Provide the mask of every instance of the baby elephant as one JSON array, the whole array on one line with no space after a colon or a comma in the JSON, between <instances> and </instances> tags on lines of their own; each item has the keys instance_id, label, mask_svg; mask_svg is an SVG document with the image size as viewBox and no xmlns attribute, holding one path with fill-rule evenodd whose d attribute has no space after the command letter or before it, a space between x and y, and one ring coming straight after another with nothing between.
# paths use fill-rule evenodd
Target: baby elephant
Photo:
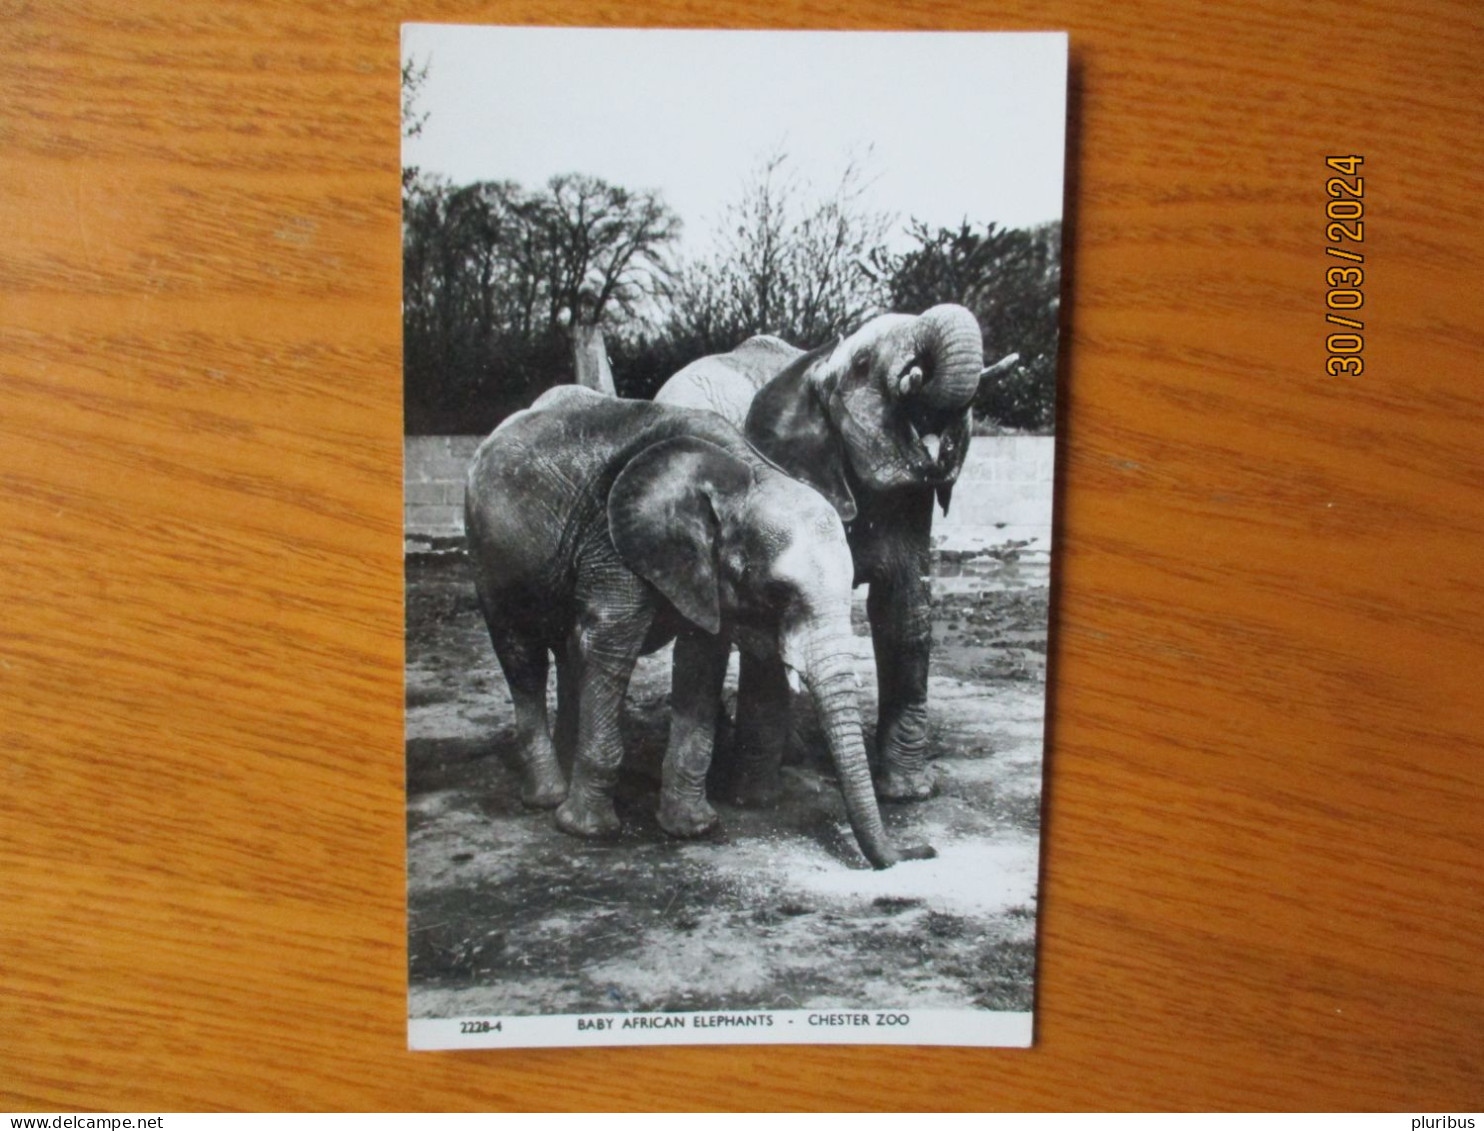
<instances>
[{"instance_id":1,"label":"baby elephant","mask_svg":"<svg viewBox=\"0 0 1484 1131\"><path fill-rule=\"evenodd\" d=\"M884 833L860 732L850 619L851 557L837 513L815 490L785 475L755 453L735 428L713 413L616 398L565 385L505 421L481 446L468 475L466 526L481 607L512 696L525 773L521 799L533 807L557 807L556 822L568 833L594 837L619 829L612 798L622 756L619 711L637 657L675 639L671 733L663 768L659 822L673 836L695 836L716 824L704 791L730 642L757 654L781 656L813 694L858 843L874 867L933 855L932 848L895 848ZM562 777L547 724L548 651L557 657L559 715L572 714L557 730L576 732L570 789Z\"/></svg>"}]
</instances>

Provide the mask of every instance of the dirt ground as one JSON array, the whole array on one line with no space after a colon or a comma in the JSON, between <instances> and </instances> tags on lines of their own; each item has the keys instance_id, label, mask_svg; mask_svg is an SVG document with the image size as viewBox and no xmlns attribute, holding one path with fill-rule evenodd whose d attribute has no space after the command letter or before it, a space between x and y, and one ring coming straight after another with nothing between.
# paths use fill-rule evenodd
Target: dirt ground
<instances>
[{"instance_id":1,"label":"dirt ground","mask_svg":"<svg viewBox=\"0 0 1484 1131\"><path fill-rule=\"evenodd\" d=\"M930 711L938 792L930 801L882 806L887 826L900 841L932 843L939 857L871 871L855 844L806 697L795 703L795 733L780 806L758 812L717 804L722 829L698 842L672 840L656 824L658 769L666 734L669 649L640 661L625 714L626 759L616 801L624 832L616 840L589 844L556 831L550 814L522 808L508 694L478 611L462 554L412 555L407 560L407 742L410 1016L422 1018L573 1013L874 1007L1030 1010L1032 997L1047 608L1046 558L1014 542L973 554L945 555L937 571ZM862 600L856 603L865 718L875 717L874 682Z\"/></svg>"}]
</instances>

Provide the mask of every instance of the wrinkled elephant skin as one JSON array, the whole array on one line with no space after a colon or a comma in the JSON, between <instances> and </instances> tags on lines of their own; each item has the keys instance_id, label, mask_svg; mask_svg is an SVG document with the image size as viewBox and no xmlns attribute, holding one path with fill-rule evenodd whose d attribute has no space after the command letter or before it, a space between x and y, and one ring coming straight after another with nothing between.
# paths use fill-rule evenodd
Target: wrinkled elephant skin
<instances>
[{"instance_id":1,"label":"wrinkled elephant skin","mask_svg":"<svg viewBox=\"0 0 1484 1131\"><path fill-rule=\"evenodd\" d=\"M696 836L716 824L704 792L730 644L797 671L815 699L857 842L876 868L932 850L893 846L883 829L860 731L850 624L851 554L839 516L818 493L761 460L735 427L713 413L617 399L569 386L553 390L500 426L482 445L471 468L466 496L466 527L480 604L512 696L524 768L523 801L555 810L559 827L578 836L601 836L619 828L612 797L622 755L618 712L637 657L675 639L671 732L662 771L659 823L676 836ZM549 654L556 655L558 687L557 743L572 743L571 784L564 780L547 720L546 690Z\"/></svg>"},{"instance_id":2,"label":"wrinkled elephant skin","mask_svg":"<svg viewBox=\"0 0 1484 1131\"><path fill-rule=\"evenodd\" d=\"M982 378L997 376L1015 364L1013 355L986 371L983 366L981 330L973 314L961 306L938 306L919 316L888 314L874 318L850 336L807 353L773 337L751 338L730 353L699 359L672 377L655 397L656 403L712 408L743 428L748 440L781 469L818 489L846 522L855 584L869 583L868 610L876 656L880 701L875 789L882 798L901 800L929 797L934 787L927 763L927 682L931 643L927 574L934 498L946 512L970 442L972 402ZM764 797L772 787L781 753L779 727L769 724L783 707L778 679L762 664L744 665L738 710L738 750L743 763L754 772L738 786L739 799Z\"/></svg>"}]
</instances>

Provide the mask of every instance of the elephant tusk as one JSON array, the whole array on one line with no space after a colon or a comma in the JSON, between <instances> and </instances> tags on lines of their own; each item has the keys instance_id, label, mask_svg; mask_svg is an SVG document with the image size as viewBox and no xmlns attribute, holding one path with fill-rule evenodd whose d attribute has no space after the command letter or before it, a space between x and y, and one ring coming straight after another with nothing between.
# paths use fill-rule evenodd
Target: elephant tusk
<instances>
[{"instance_id":1,"label":"elephant tusk","mask_svg":"<svg viewBox=\"0 0 1484 1131\"><path fill-rule=\"evenodd\" d=\"M785 666L786 677L789 688L794 695L798 695L801 691L801 681L799 673L793 667Z\"/></svg>"},{"instance_id":2,"label":"elephant tusk","mask_svg":"<svg viewBox=\"0 0 1484 1131\"><path fill-rule=\"evenodd\" d=\"M942 437L938 434L921 435L913 421L909 417L906 421L907 431L912 440L918 444L925 452L934 466L938 464L943 442Z\"/></svg>"},{"instance_id":3,"label":"elephant tusk","mask_svg":"<svg viewBox=\"0 0 1484 1131\"><path fill-rule=\"evenodd\" d=\"M1001 376L1013 368L1019 361L1019 353L1011 353L994 364L981 371L980 379Z\"/></svg>"}]
</instances>

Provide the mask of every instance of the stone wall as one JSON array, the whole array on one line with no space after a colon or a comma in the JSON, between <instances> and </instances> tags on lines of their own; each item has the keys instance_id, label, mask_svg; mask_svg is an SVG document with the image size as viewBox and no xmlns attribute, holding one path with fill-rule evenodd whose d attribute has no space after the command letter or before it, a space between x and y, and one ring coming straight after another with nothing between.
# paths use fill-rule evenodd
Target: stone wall
<instances>
[{"instance_id":1,"label":"stone wall","mask_svg":"<svg viewBox=\"0 0 1484 1131\"><path fill-rule=\"evenodd\" d=\"M948 515L936 514L933 530L935 544L952 549L977 549L1015 539L1025 541L1035 540L1039 549L1049 551L1055 450L1055 437L1033 436L974 437L963 472L955 486Z\"/></svg>"},{"instance_id":2,"label":"stone wall","mask_svg":"<svg viewBox=\"0 0 1484 1131\"><path fill-rule=\"evenodd\" d=\"M1036 539L1042 548L1049 544L1054 448L1053 437L975 437L947 516L937 515L934 527L935 542L952 549L972 549L1016 539ZM408 436L404 445L404 530L411 548L462 536L464 475L482 436Z\"/></svg>"},{"instance_id":3,"label":"stone wall","mask_svg":"<svg viewBox=\"0 0 1484 1131\"><path fill-rule=\"evenodd\" d=\"M466 471L483 436L475 435L409 436L404 439L404 534L410 539L461 537L463 533L463 501Z\"/></svg>"}]
</instances>

